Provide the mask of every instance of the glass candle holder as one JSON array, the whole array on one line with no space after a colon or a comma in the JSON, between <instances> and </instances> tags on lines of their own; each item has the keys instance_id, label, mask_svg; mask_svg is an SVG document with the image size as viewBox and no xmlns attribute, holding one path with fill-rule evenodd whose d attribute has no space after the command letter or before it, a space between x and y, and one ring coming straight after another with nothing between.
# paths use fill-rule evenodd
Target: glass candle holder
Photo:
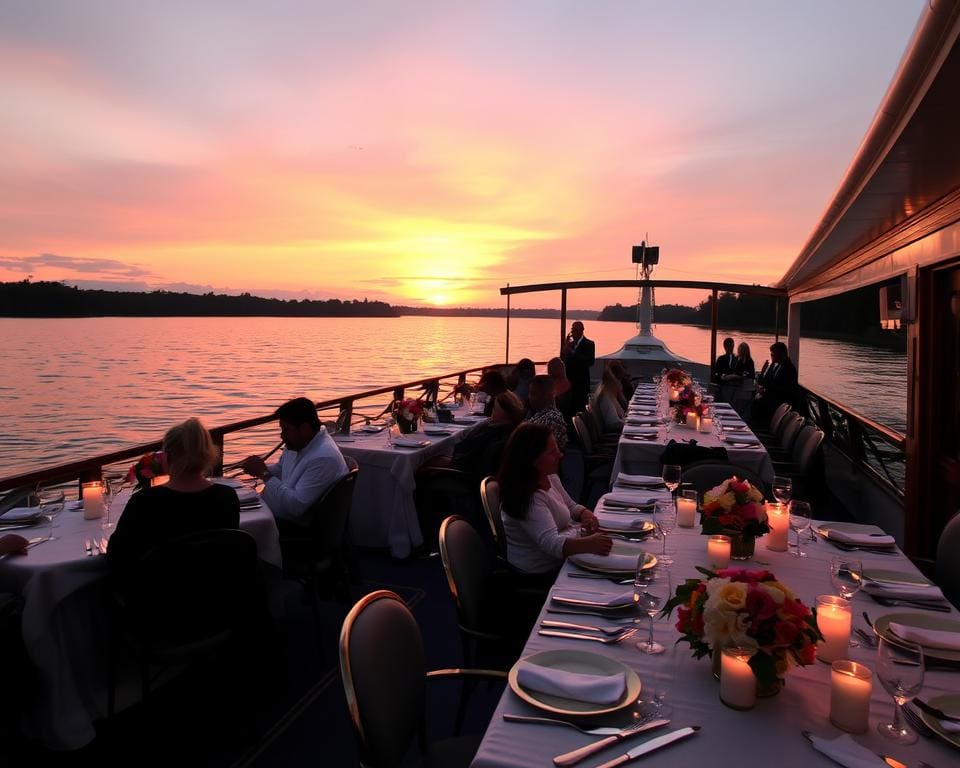
<instances>
[{"instance_id":1,"label":"glass candle holder","mask_svg":"<svg viewBox=\"0 0 960 768\"><path fill-rule=\"evenodd\" d=\"M830 722L840 729L853 733L866 733L869 727L870 700L872 692L872 671L864 665L848 660L837 660L832 663L831 678Z\"/></svg>"},{"instance_id":2,"label":"glass candle holder","mask_svg":"<svg viewBox=\"0 0 960 768\"><path fill-rule=\"evenodd\" d=\"M81 495L83 502L83 515L84 519L99 519L103 514L103 487L100 481L85 482L81 484Z\"/></svg>"},{"instance_id":3,"label":"glass candle holder","mask_svg":"<svg viewBox=\"0 0 960 768\"><path fill-rule=\"evenodd\" d=\"M768 550L782 552L788 550L789 520L789 514L786 506L775 502L768 502L765 506L770 532L766 537L766 546Z\"/></svg>"},{"instance_id":4,"label":"glass candle holder","mask_svg":"<svg viewBox=\"0 0 960 768\"><path fill-rule=\"evenodd\" d=\"M690 528L694 527L696 522L697 502L697 492L694 490L686 490L681 492L677 499L677 524L679 527Z\"/></svg>"},{"instance_id":5,"label":"glass candle holder","mask_svg":"<svg viewBox=\"0 0 960 768\"><path fill-rule=\"evenodd\" d=\"M720 700L726 705L734 709L743 710L750 710L755 706L757 685L755 676L748 662L755 651L738 647L722 648L721 655L720 686Z\"/></svg>"},{"instance_id":6,"label":"glass candle holder","mask_svg":"<svg viewBox=\"0 0 960 768\"><path fill-rule=\"evenodd\" d=\"M817 625L824 637L817 647L817 658L825 662L830 662L847 658L852 620L852 613L850 601L838 596L828 595L821 595L816 598L817 616Z\"/></svg>"},{"instance_id":7,"label":"glass candle holder","mask_svg":"<svg viewBox=\"0 0 960 768\"><path fill-rule=\"evenodd\" d=\"M707 538L707 555L708 563L714 568L725 568L729 565L731 549L731 542L730 537L723 535L714 535Z\"/></svg>"}]
</instances>

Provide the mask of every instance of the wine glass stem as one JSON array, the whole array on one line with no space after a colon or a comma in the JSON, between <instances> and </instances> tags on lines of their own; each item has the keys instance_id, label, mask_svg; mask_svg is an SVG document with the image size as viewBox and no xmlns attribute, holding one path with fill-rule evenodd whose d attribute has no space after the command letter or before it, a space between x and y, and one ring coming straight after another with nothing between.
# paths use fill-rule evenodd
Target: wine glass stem
<instances>
[{"instance_id":1,"label":"wine glass stem","mask_svg":"<svg viewBox=\"0 0 960 768\"><path fill-rule=\"evenodd\" d=\"M796 543L797 551L797 556L802 558L802 548L801 544L802 536L802 532L799 530L797 530L797 545Z\"/></svg>"},{"instance_id":2,"label":"wine glass stem","mask_svg":"<svg viewBox=\"0 0 960 768\"><path fill-rule=\"evenodd\" d=\"M652 647L654 640L654 620L653 616L648 616L649 621L649 625L648 638L647 643L648 647Z\"/></svg>"},{"instance_id":3,"label":"wine glass stem","mask_svg":"<svg viewBox=\"0 0 960 768\"><path fill-rule=\"evenodd\" d=\"M662 556L666 556L667 538L667 532L661 528L662 544L662 553L661 551Z\"/></svg>"},{"instance_id":4,"label":"wine glass stem","mask_svg":"<svg viewBox=\"0 0 960 768\"><path fill-rule=\"evenodd\" d=\"M894 697L894 713L893 726L896 732L902 732L904 729L904 725L902 719L901 706L896 697Z\"/></svg>"}]
</instances>

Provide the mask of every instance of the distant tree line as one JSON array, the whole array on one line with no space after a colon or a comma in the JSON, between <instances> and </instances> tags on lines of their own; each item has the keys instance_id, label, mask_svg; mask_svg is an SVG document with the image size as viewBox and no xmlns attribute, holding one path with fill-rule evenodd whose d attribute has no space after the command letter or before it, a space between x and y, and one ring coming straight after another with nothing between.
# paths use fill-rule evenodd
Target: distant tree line
<instances>
[{"instance_id":1,"label":"distant tree line","mask_svg":"<svg viewBox=\"0 0 960 768\"><path fill-rule=\"evenodd\" d=\"M505 317L507 313L506 308L450 307L395 306L396 310L402 315L439 316L470 316ZM560 309L514 309L509 312L512 318L522 317L533 318L560 318ZM598 314L597 310L567 310L567 318L574 319L593 320L597 319Z\"/></svg>"},{"instance_id":2,"label":"distant tree line","mask_svg":"<svg viewBox=\"0 0 960 768\"><path fill-rule=\"evenodd\" d=\"M394 317L400 314L386 302L362 300L287 300L259 297L246 293L237 296L209 293L203 295L159 290L151 292L115 291L84 289L68 286L60 282L21 282L0 283L0 316L9 317L179 316L222 316L355 317L360 316Z\"/></svg>"},{"instance_id":3,"label":"distant tree line","mask_svg":"<svg viewBox=\"0 0 960 768\"><path fill-rule=\"evenodd\" d=\"M898 347L905 345L905 333L882 330L880 326L879 291L880 285L875 284L834 296L802 304L800 324L802 336L827 337ZM718 297L718 327L745 330L771 331L777 326L777 303L780 303L779 324L781 331L786 329L786 300L777 297L752 294L720 293ZM675 305L657 305L654 310L654 323L674 323L710 326L713 300L711 296L694 307ZM618 304L605 307L599 315L598 320L636 322L638 305L626 306Z\"/></svg>"}]
</instances>

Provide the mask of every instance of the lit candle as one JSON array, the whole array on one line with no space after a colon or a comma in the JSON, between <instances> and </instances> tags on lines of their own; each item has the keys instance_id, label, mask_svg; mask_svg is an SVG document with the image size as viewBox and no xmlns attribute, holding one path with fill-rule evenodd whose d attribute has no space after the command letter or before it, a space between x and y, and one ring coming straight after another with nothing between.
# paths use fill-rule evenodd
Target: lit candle
<instances>
[{"instance_id":1,"label":"lit candle","mask_svg":"<svg viewBox=\"0 0 960 768\"><path fill-rule=\"evenodd\" d=\"M700 420L699 431L703 433L708 433L712 432L713 428L713 422L712 418L707 416L703 416Z\"/></svg>"},{"instance_id":2,"label":"lit candle","mask_svg":"<svg viewBox=\"0 0 960 768\"><path fill-rule=\"evenodd\" d=\"M679 390L675 389L671 389L670 396L670 400L675 402L675 401L679 400Z\"/></svg>"},{"instance_id":3,"label":"lit candle","mask_svg":"<svg viewBox=\"0 0 960 768\"><path fill-rule=\"evenodd\" d=\"M777 551L786 551L788 547L789 523L789 515L785 506L778 503L767 503L765 506L770 532L766 537L766 546L768 550Z\"/></svg>"},{"instance_id":4,"label":"lit candle","mask_svg":"<svg viewBox=\"0 0 960 768\"><path fill-rule=\"evenodd\" d=\"M821 661L830 662L847 657L852 620L851 606L849 601L837 596L823 595L817 597L817 625L825 639L817 646L817 656Z\"/></svg>"},{"instance_id":5,"label":"lit candle","mask_svg":"<svg viewBox=\"0 0 960 768\"><path fill-rule=\"evenodd\" d=\"M697 429L698 421L698 417L695 411L689 411L686 416L686 426L695 430Z\"/></svg>"},{"instance_id":6,"label":"lit candle","mask_svg":"<svg viewBox=\"0 0 960 768\"><path fill-rule=\"evenodd\" d=\"M83 502L84 514L83 512L84 519L98 519L103 515L102 488L102 483L98 481L82 483L81 488L81 495Z\"/></svg>"},{"instance_id":7,"label":"lit candle","mask_svg":"<svg viewBox=\"0 0 960 768\"><path fill-rule=\"evenodd\" d=\"M722 535L709 536L707 542L707 555L709 564L715 568L725 568L729 565L731 542L730 537Z\"/></svg>"},{"instance_id":8,"label":"lit candle","mask_svg":"<svg viewBox=\"0 0 960 768\"><path fill-rule=\"evenodd\" d=\"M749 665L749 660L753 652L742 648L724 648L721 653L720 694L721 701L729 707L740 710L747 710L753 708L756 698L756 681L753 671Z\"/></svg>"},{"instance_id":9,"label":"lit candle","mask_svg":"<svg viewBox=\"0 0 960 768\"><path fill-rule=\"evenodd\" d=\"M154 487L164 485L169 482L169 475L157 475L151 479L151 487Z\"/></svg>"},{"instance_id":10,"label":"lit candle","mask_svg":"<svg viewBox=\"0 0 960 768\"><path fill-rule=\"evenodd\" d=\"M697 508L697 503L695 498L689 498L681 496L677 498L677 525L681 527L688 528L694 528Z\"/></svg>"},{"instance_id":11,"label":"lit candle","mask_svg":"<svg viewBox=\"0 0 960 768\"><path fill-rule=\"evenodd\" d=\"M832 663L831 684L830 721L840 729L854 733L863 733L868 730L870 702L872 691L872 674L870 669L862 664L847 660L839 660Z\"/></svg>"}]
</instances>

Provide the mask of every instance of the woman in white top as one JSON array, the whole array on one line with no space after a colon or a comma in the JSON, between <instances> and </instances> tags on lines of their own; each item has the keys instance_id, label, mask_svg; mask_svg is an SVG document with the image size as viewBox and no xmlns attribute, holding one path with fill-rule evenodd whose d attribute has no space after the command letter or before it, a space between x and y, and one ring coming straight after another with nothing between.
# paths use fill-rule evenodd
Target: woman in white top
<instances>
[{"instance_id":1,"label":"woman in white top","mask_svg":"<svg viewBox=\"0 0 960 768\"><path fill-rule=\"evenodd\" d=\"M566 556L583 553L609 554L613 542L608 536L596 533L597 521L591 510L573 501L562 486L557 473L562 454L550 429L539 424L525 423L516 429L507 444L498 476L508 561L515 569L527 574L555 574ZM586 535L580 536L581 527Z\"/></svg>"},{"instance_id":2,"label":"woman in white top","mask_svg":"<svg viewBox=\"0 0 960 768\"><path fill-rule=\"evenodd\" d=\"M622 384L608 368L603 372L601 385L596 400L596 413L602 432L607 433L621 433L624 423L625 413L619 401L622 391Z\"/></svg>"}]
</instances>

